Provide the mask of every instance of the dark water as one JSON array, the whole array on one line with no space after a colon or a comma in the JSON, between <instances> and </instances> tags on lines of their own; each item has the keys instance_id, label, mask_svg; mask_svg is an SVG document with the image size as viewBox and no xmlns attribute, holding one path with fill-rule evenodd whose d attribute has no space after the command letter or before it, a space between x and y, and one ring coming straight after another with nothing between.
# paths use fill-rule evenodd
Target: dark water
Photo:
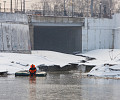
<instances>
[{"instance_id":1,"label":"dark water","mask_svg":"<svg viewBox=\"0 0 120 100\"><path fill-rule=\"evenodd\" d=\"M50 73L46 76L48 77L39 77L35 78L25 77L16 77L13 75L11 75L7 77L0 77L0 100L120 100L120 80L107 79L103 79L85 78L81 78L81 75L78 73L72 73L58 74L54 73L50 74Z\"/></svg>"}]
</instances>

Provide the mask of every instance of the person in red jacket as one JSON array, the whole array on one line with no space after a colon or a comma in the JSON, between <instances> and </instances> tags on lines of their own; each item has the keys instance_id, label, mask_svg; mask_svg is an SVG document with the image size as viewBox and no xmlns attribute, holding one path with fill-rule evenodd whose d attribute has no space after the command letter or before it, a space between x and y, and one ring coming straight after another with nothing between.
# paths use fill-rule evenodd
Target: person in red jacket
<instances>
[{"instance_id":1,"label":"person in red jacket","mask_svg":"<svg viewBox=\"0 0 120 100\"><path fill-rule=\"evenodd\" d=\"M30 72L30 76L36 75L36 68L34 64L33 63L30 67L29 72Z\"/></svg>"}]
</instances>

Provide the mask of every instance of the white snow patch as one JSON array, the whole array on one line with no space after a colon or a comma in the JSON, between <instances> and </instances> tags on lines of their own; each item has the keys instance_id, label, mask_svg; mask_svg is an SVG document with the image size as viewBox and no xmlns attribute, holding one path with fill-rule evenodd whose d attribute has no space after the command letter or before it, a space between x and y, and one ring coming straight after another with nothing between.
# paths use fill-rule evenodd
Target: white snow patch
<instances>
[{"instance_id":1,"label":"white snow patch","mask_svg":"<svg viewBox=\"0 0 120 100\"><path fill-rule=\"evenodd\" d=\"M42 51L32 51L32 54L27 54L11 53L0 53L0 72L4 71L8 71L8 73L13 74L18 71L23 70L28 70L31 64L35 64L36 66L44 64L45 65L60 65L62 68L65 64L66 65L70 63L75 63L80 61L78 60L82 60L85 58L81 57L68 54L61 53L50 51L44 51L40 50Z\"/></svg>"},{"instance_id":2,"label":"white snow patch","mask_svg":"<svg viewBox=\"0 0 120 100\"><path fill-rule=\"evenodd\" d=\"M114 77L119 78L120 76L120 49L112 49L114 50L110 49L101 49L97 50L94 50L84 54L82 55L96 58L96 60L90 61L89 60L87 64L90 65L88 64L92 65L96 65L96 67L95 67L87 74L90 75L102 77Z\"/></svg>"}]
</instances>

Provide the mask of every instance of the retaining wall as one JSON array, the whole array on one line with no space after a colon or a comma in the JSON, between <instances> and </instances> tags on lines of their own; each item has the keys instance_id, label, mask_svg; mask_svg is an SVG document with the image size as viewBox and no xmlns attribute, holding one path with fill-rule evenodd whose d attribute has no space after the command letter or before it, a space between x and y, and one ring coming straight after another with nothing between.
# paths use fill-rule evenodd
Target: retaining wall
<instances>
[{"instance_id":1,"label":"retaining wall","mask_svg":"<svg viewBox=\"0 0 120 100\"><path fill-rule=\"evenodd\" d=\"M31 52L30 39L29 32L29 28L27 16L23 14L16 14L4 13L0 13L0 51L3 52L14 52L29 53Z\"/></svg>"},{"instance_id":2,"label":"retaining wall","mask_svg":"<svg viewBox=\"0 0 120 100\"><path fill-rule=\"evenodd\" d=\"M120 14L115 14L112 19L102 18L86 18L85 21L85 25L86 26L82 27L82 52L85 52L96 49L120 49L120 38L119 40L120 36L120 21L119 23Z\"/></svg>"}]
</instances>

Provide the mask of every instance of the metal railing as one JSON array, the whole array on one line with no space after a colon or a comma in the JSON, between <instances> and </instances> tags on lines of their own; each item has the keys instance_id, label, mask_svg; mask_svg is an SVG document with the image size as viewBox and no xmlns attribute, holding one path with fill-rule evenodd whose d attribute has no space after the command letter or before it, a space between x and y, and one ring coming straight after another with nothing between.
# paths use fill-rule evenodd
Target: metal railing
<instances>
[{"instance_id":1,"label":"metal railing","mask_svg":"<svg viewBox=\"0 0 120 100\"><path fill-rule=\"evenodd\" d=\"M63 17L62 16L66 17L64 16L69 17L91 17L91 12L90 11L90 10L85 12L73 11L69 11L65 10L67 11L61 10L62 11L54 10L34 10L26 9L24 13L24 11L21 11L21 9L12 9L12 12L11 11L11 9L9 8L0 8L0 12L9 13L21 13L24 14L31 15L46 16L57 16L55 17L59 16ZM102 14L101 13L101 18L102 17L106 18L110 18L112 16L109 14L105 16ZM98 13L93 13L93 16L92 17L96 17L99 18L100 16L99 17L100 14ZM118 12L115 12L112 14L116 13Z\"/></svg>"}]
</instances>

